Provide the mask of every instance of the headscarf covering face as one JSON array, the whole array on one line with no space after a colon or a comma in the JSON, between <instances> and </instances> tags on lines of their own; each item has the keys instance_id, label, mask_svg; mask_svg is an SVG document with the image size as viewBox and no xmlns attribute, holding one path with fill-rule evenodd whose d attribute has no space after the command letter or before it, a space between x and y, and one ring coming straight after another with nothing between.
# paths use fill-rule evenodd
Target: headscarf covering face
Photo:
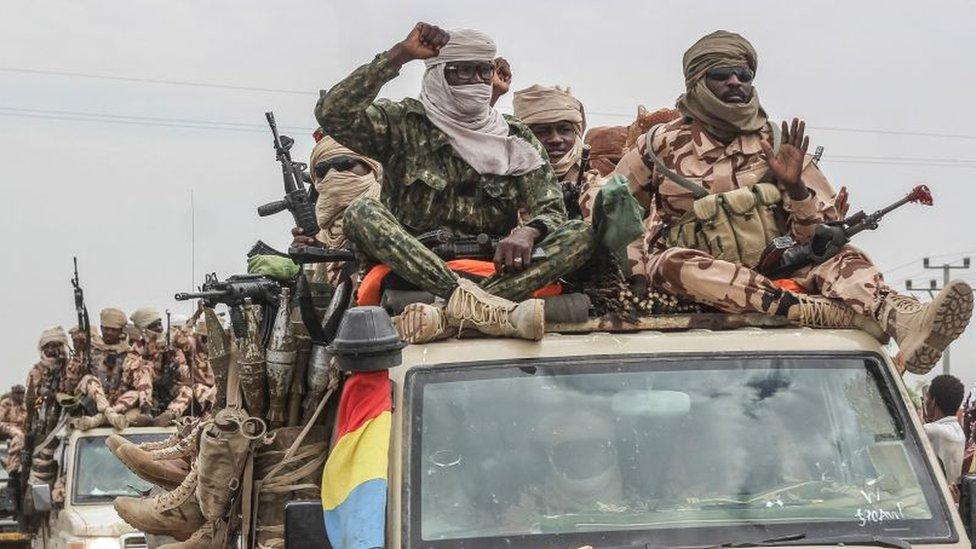
<instances>
[{"instance_id":1,"label":"headscarf covering face","mask_svg":"<svg viewBox=\"0 0 976 549\"><path fill-rule=\"evenodd\" d=\"M562 179L573 167L578 165L582 155L583 145L583 134L585 130L585 113L582 103L571 94L568 88L564 89L557 86L552 87L536 85L514 92L514 115L528 125L557 123L565 121L574 124L576 132L576 139L572 149L560 158L554 161L550 159L555 174Z\"/></svg>"},{"instance_id":2,"label":"headscarf covering face","mask_svg":"<svg viewBox=\"0 0 976 549\"><path fill-rule=\"evenodd\" d=\"M151 325L156 322L163 320L159 311L152 307L145 307L135 310L130 316L132 322L139 331L141 337L148 337L153 338L157 333L147 329Z\"/></svg>"},{"instance_id":3,"label":"headscarf covering face","mask_svg":"<svg viewBox=\"0 0 976 549\"><path fill-rule=\"evenodd\" d=\"M56 360L44 355L43 348L47 345L53 343L58 343L62 348L62 356L67 357L69 353L69 340L68 335L62 326L57 326L43 330L38 343L38 350L40 353L42 363L49 366L53 364Z\"/></svg>"},{"instance_id":4,"label":"headscarf covering face","mask_svg":"<svg viewBox=\"0 0 976 549\"><path fill-rule=\"evenodd\" d=\"M316 216L320 229L318 239L330 248L340 248L347 242L343 232L342 216L348 205L359 197L380 198L380 179L382 175L382 167L377 161L358 154L340 144L330 136L326 136L317 143L311 154L310 163L312 167L313 183L318 193L316 204ZM371 172L363 177L350 171L339 171L331 168L322 179L316 177L314 168L317 164L341 156L349 156L364 162Z\"/></svg>"},{"instance_id":5,"label":"headscarf covering face","mask_svg":"<svg viewBox=\"0 0 976 549\"><path fill-rule=\"evenodd\" d=\"M729 142L740 134L759 131L767 122L766 114L760 105L757 92L754 87L748 102L739 104L725 103L708 89L705 80L706 71L716 68L739 66L747 66L755 72L757 68L757 54L751 44L740 35L725 31L716 31L700 39L685 52L683 59L686 93L679 97L676 104L682 114L703 124L710 134L724 142Z\"/></svg>"},{"instance_id":6,"label":"headscarf covering face","mask_svg":"<svg viewBox=\"0 0 976 549\"><path fill-rule=\"evenodd\" d=\"M126 325L127 321L126 315L122 310L115 308L106 308L100 311L100 325L103 327L121 329Z\"/></svg>"},{"instance_id":7,"label":"headscarf covering face","mask_svg":"<svg viewBox=\"0 0 976 549\"><path fill-rule=\"evenodd\" d=\"M586 133L584 141L590 146L589 166L599 172L601 176L606 176L613 172L622 155L627 136L628 128L624 126L602 126L592 128Z\"/></svg>"},{"instance_id":8,"label":"headscarf covering face","mask_svg":"<svg viewBox=\"0 0 976 549\"><path fill-rule=\"evenodd\" d=\"M519 137L509 135L509 126L501 114L490 105L491 84L481 83L452 86L447 83L444 71L445 65L450 62L465 61L493 62L496 51L495 42L484 33L473 29L454 29L449 31L450 39L441 49L438 56L425 60L426 67L419 99L432 123L446 134L454 151L480 174L509 175L522 175L543 165L543 158L529 142Z\"/></svg>"}]
</instances>

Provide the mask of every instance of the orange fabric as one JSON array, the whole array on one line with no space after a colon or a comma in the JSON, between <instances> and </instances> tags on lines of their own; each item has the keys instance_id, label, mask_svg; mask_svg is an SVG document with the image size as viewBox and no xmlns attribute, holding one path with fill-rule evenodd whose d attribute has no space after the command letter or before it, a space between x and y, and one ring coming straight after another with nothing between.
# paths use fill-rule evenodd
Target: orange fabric
<instances>
[{"instance_id":1,"label":"orange fabric","mask_svg":"<svg viewBox=\"0 0 976 549\"><path fill-rule=\"evenodd\" d=\"M773 284L781 289L800 294L804 294L808 293L805 288L799 285L795 280L791 279L777 279L773 280Z\"/></svg>"},{"instance_id":2,"label":"orange fabric","mask_svg":"<svg viewBox=\"0 0 976 549\"><path fill-rule=\"evenodd\" d=\"M392 271L386 264L380 264L373 267L361 280L357 293L357 302L358 306L380 305L382 290L382 281ZM465 259L447 261L447 265L452 271L465 273L486 278L495 274L494 264L489 261ZM562 294L562 286L558 283L552 283L536 291L532 296L538 298Z\"/></svg>"}]
</instances>

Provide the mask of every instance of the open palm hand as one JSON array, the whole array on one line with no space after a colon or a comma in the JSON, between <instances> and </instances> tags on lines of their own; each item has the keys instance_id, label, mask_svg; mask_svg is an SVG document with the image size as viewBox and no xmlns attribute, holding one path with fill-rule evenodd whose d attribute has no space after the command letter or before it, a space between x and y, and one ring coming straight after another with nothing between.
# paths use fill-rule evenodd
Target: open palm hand
<instances>
[{"instance_id":1,"label":"open palm hand","mask_svg":"<svg viewBox=\"0 0 976 549\"><path fill-rule=\"evenodd\" d=\"M782 122L782 142L778 151L774 154L770 145L763 141L761 146L771 170L779 183L782 184L792 199L804 199L808 193L801 177L805 157L809 144L809 138L804 135L805 129L805 122L795 117L788 128L786 121Z\"/></svg>"}]
</instances>

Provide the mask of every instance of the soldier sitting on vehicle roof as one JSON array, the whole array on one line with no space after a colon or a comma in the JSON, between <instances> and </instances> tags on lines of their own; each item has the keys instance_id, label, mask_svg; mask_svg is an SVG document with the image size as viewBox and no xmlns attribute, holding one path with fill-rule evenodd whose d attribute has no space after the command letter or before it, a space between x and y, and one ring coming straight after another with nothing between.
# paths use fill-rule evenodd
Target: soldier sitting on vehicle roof
<instances>
[{"instance_id":1,"label":"soldier sitting on vehicle roof","mask_svg":"<svg viewBox=\"0 0 976 549\"><path fill-rule=\"evenodd\" d=\"M406 281L447 301L446 307L420 304L409 305L398 321L401 334L409 342L431 341L457 332L462 325L495 335L540 339L545 328L542 301L528 299L536 290L583 265L592 250L592 237L583 221L567 221L561 193L538 141L523 124L504 116L490 106L496 45L486 34L468 28L448 32L430 24L418 23L407 38L348 76L320 99L315 115L324 131L346 146L381 162L385 173L380 200L361 198L350 205L344 216L346 234L362 255L388 266ZM434 228L469 235L484 233L502 236L494 256L496 274L479 285L461 278L415 237ZM397 75L401 66L414 59L425 59L427 67L419 100L373 101L383 85ZM531 256L536 245L544 250L547 258L534 261ZM528 224L519 225L519 210L527 212Z\"/></svg>"}]
</instances>

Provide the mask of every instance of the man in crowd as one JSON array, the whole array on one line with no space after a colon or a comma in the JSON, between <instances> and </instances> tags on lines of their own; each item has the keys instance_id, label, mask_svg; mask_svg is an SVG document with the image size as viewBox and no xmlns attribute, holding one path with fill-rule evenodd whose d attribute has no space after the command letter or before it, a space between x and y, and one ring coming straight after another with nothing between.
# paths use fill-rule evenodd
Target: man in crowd
<instances>
[{"instance_id":1,"label":"man in crowd","mask_svg":"<svg viewBox=\"0 0 976 549\"><path fill-rule=\"evenodd\" d=\"M168 425L185 411L189 404L192 393L189 381L189 372L183 352L178 349L167 349L164 342L162 318L159 312L151 307L143 307L133 312L130 316L133 324L139 331L139 336L132 345L123 365L123 382L133 387L138 395L138 402L143 417L138 418L137 424L146 424L148 417L155 412L156 416L153 422L157 425L163 426Z\"/></svg>"},{"instance_id":2,"label":"man in crowd","mask_svg":"<svg viewBox=\"0 0 976 549\"><path fill-rule=\"evenodd\" d=\"M514 95L514 115L528 126L532 132L545 148L548 155L548 159L558 181L563 182L576 182L581 168L581 160L583 149L583 137L586 127L585 113L582 103L570 93L569 89L564 89L557 86L550 87L536 84L527 88L516 91Z\"/></svg>"},{"instance_id":3,"label":"man in crowd","mask_svg":"<svg viewBox=\"0 0 976 549\"><path fill-rule=\"evenodd\" d=\"M48 428L53 427L59 413L55 395L60 391L70 350L68 335L60 325L43 331L38 344L40 359L32 368L28 375L25 397L28 414L27 426L30 431L36 434L38 438L46 435Z\"/></svg>"},{"instance_id":4,"label":"man in crowd","mask_svg":"<svg viewBox=\"0 0 976 549\"><path fill-rule=\"evenodd\" d=\"M740 261L717 259L699 238L697 247L678 244L683 234L697 234L696 198L730 192L771 180L779 190L787 217L787 229L798 243L809 242L819 224L840 219L836 194L807 153L804 123L794 119L792 125L782 124L782 145L774 152L773 130L752 83L757 66L757 54L749 42L737 34L719 30L700 39L683 56L686 91L676 103L683 117L653 129L619 163L616 172L626 176L635 194L643 191L654 199L644 205L651 210L656 229L649 240L647 271L652 288L731 312L757 312L785 316L803 325L824 327L879 326L899 344L899 362L911 372L925 373L936 363L944 349L966 329L972 310L972 289L963 282L953 282L926 306L911 297L897 294L884 281L881 274L864 253L851 246L844 246L838 254L822 263L793 273L793 285L816 296L784 289Z\"/></svg>"},{"instance_id":5,"label":"man in crowd","mask_svg":"<svg viewBox=\"0 0 976 549\"><path fill-rule=\"evenodd\" d=\"M107 423L120 430L128 426L128 421L138 410L138 390L131 384L132 377L125 378L123 365L130 349L124 338L124 330L127 320L124 312L116 308L105 308L100 313L100 327L101 337L93 337L92 367L90 371L84 371L73 392L91 399L97 414L78 419L75 423L76 427L83 430L93 428Z\"/></svg>"},{"instance_id":6,"label":"man in crowd","mask_svg":"<svg viewBox=\"0 0 976 549\"><path fill-rule=\"evenodd\" d=\"M23 449L24 439L24 431L26 420L26 411L24 403L25 387L19 384L13 386L8 394L0 398L0 436L9 440L7 451L3 464L8 473L14 475L19 474L21 469L20 460L20 455Z\"/></svg>"},{"instance_id":7,"label":"man in crowd","mask_svg":"<svg viewBox=\"0 0 976 549\"><path fill-rule=\"evenodd\" d=\"M923 415L925 423L924 428L935 453L939 460L949 486L955 486L961 477L966 438L962 428L956 416L964 398L965 389L961 381L952 375L945 374L934 377L923 399Z\"/></svg>"},{"instance_id":8,"label":"man in crowd","mask_svg":"<svg viewBox=\"0 0 976 549\"><path fill-rule=\"evenodd\" d=\"M408 307L399 321L402 337L414 343L448 336L462 325L490 334L540 339L545 327L542 301L527 299L536 290L582 265L592 251L592 238L582 221L567 221L561 193L550 168L544 161L541 146L524 124L506 118L490 106L496 45L486 34L466 28L448 32L433 25L418 23L405 39L349 75L320 99L315 114L323 130L347 147L379 161L384 167L381 201L364 197L353 202L344 213L344 230L364 256L384 264L413 285L447 300L446 307L416 304ZM457 276L415 236L437 228L468 235L486 233L502 236L493 258L497 274L478 285ZM374 101L382 86L397 75L401 66L414 59L424 59L427 67L419 100ZM532 260L532 251L537 245L545 251L546 259ZM520 210L528 223L519 225Z\"/></svg>"}]
</instances>

